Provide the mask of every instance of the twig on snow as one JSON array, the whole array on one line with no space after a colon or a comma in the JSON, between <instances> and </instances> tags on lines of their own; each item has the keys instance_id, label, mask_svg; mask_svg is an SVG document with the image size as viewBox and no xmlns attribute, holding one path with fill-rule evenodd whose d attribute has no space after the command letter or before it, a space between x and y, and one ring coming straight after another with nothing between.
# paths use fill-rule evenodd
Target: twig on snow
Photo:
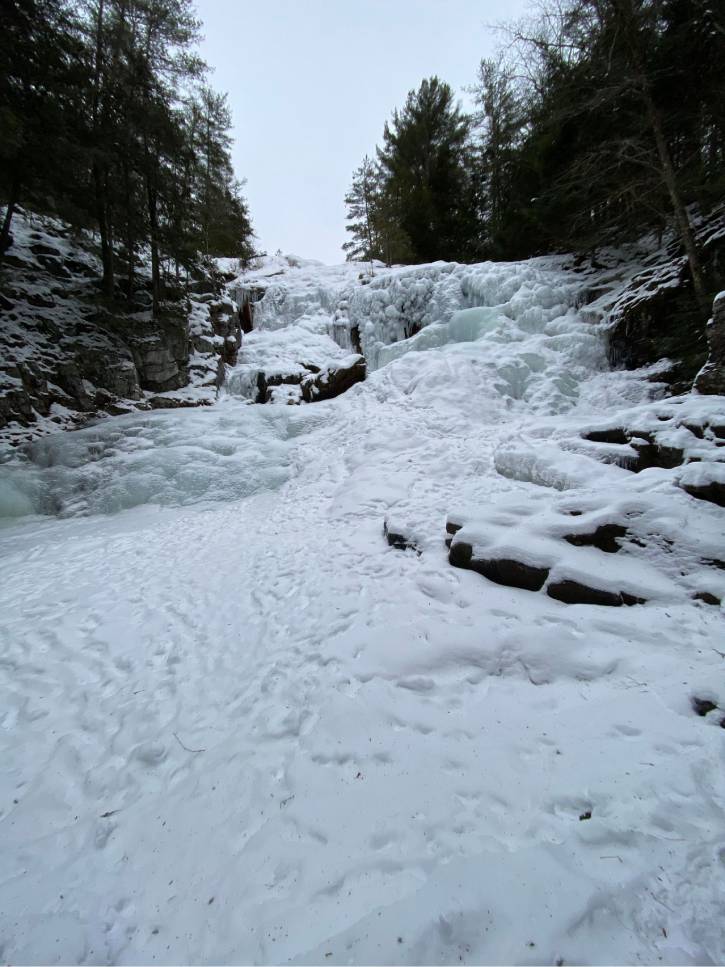
<instances>
[{"instance_id":1,"label":"twig on snow","mask_svg":"<svg viewBox=\"0 0 725 967\"><path fill-rule=\"evenodd\" d=\"M187 747L180 739L176 732L172 732L173 736L175 737L177 741L184 750L190 753L199 753L207 751L204 748L200 749L195 749Z\"/></svg>"}]
</instances>

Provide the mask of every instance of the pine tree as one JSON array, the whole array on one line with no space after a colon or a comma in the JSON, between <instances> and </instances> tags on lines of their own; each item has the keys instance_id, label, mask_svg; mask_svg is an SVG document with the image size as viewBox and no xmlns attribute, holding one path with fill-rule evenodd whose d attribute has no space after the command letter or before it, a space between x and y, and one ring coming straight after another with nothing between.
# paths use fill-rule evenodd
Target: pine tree
<instances>
[{"instance_id":1,"label":"pine tree","mask_svg":"<svg viewBox=\"0 0 725 967\"><path fill-rule=\"evenodd\" d=\"M352 234L352 238L343 245L347 260L372 261L383 257L375 226L376 208L379 203L381 190L379 174L369 157L365 156L361 165L353 174L351 187L345 197L345 203L347 207L347 222L346 231Z\"/></svg>"},{"instance_id":2,"label":"pine tree","mask_svg":"<svg viewBox=\"0 0 725 967\"><path fill-rule=\"evenodd\" d=\"M688 210L691 201L710 203L722 195L725 136L725 89L719 65L725 55L725 26L722 12L706 0L570 0L544 7L544 18L528 28L513 31L532 78L532 94L526 136L517 154L508 223L516 225L516 256L556 248L591 248L610 237L618 241L670 226L679 234L690 268L694 291L702 313L707 311L709 300Z\"/></svg>"},{"instance_id":3,"label":"pine tree","mask_svg":"<svg viewBox=\"0 0 725 967\"><path fill-rule=\"evenodd\" d=\"M17 205L23 202L43 207L71 181L81 161L78 142L79 137L80 91L83 77L82 44L73 11L64 0L12 0L3 6L2 29L0 33L0 169L0 197L6 206L0 230L0 256L10 244L12 217Z\"/></svg>"},{"instance_id":4,"label":"pine tree","mask_svg":"<svg viewBox=\"0 0 725 967\"><path fill-rule=\"evenodd\" d=\"M6 0L9 14L0 33L0 67L7 82L0 86L0 120L4 126L0 147L0 198L6 202L0 244L8 247L13 210L20 200L66 217L73 224L97 228L103 269L102 289L108 300L115 299L121 287L132 300L139 252L147 246L151 256L153 312L161 312L169 270L192 269L203 255L229 254L248 259L253 251L249 212L231 163L230 114L224 97L199 84L206 68L195 50L199 27L190 0ZM116 278L125 262L125 278Z\"/></svg>"},{"instance_id":5,"label":"pine tree","mask_svg":"<svg viewBox=\"0 0 725 967\"><path fill-rule=\"evenodd\" d=\"M383 176L384 192L390 203L396 205L396 221L410 241L413 261L422 262L438 259L465 259L476 246L476 211L471 170L470 121L454 102L451 88L435 76L422 82L418 90L409 92L404 108L393 112L392 122L385 124L382 148L378 148L378 157Z\"/></svg>"},{"instance_id":6,"label":"pine tree","mask_svg":"<svg viewBox=\"0 0 725 967\"><path fill-rule=\"evenodd\" d=\"M479 65L477 80L470 90L478 110L473 119L478 137L477 150L481 217L486 230L487 247L494 256L505 248L512 186L517 160L517 151L521 144L525 130L526 116L521 93L517 88L514 69L500 57L495 59L482 59Z\"/></svg>"},{"instance_id":7,"label":"pine tree","mask_svg":"<svg viewBox=\"0 0 725 967\"><path fill-rule=\"evenodd\" d=\"M252 233L247 206L242 194L242 184L235 179L231 158L231 115L225 94L218 94L204 85L195 104L198 119L195 138L196 148L195 153L198 160L196 196L197 214L200 232L200 247L206 256L226 255L248 260L252 254L251 237Z\"/></svg>"}]
</instances>

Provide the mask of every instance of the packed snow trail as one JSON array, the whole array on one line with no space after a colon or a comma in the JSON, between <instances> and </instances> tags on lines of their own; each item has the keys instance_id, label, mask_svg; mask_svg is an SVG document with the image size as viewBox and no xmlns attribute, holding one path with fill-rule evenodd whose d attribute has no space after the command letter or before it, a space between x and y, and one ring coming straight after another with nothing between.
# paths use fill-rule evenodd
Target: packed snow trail
<instances>
[{"instance_id":1,"label":"packed snow trail","mask_svg":"<svg viewBox=\"0 0 725 967\"><path fill-rule=\"evenodd\" d=\"M567 605L450 567L442 538L450 508L516 493L533 506L549 499L549 488L495 470L495 455L518 443L569 436L613 406L646 406L647 384L630 374L575 370L575 384L533 383L529 400L490 389L502 379L486 367L492 346L475 341L408 353L338 399L305 407L252 407L230 397L209 410L123 417L37 445L35 463L6 467L4 496L10 512L55 511L61 519L23 516L0 531L2 674L1 957L15 963L392 963L717 962L725 956L725 731L691 711L692 694L712 694L723 706L723 612L685 599L625 609ZM391 511L410 522L421 545L421 556L386 546L381 526ZM568 483L571 494L635 476L590 460L589 476ZM715 529L723 511L707 506L700 511ZM563 413L562 384L571 395Z\"/></svg>"}]
</instances>

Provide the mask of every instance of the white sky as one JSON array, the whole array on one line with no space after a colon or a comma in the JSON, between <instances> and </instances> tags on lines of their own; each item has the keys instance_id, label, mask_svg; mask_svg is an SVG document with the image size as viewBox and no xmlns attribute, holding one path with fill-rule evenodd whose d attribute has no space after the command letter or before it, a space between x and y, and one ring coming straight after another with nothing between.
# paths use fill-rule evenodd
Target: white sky
<instances>
[{"instance_id":1,"label":"white sky","mask_svg":"<svg viewBox=\"0 0 725 967\"><path fill-rule=\"evenodd\" d=\"M234 123L234 164L237 175L247 179L245 190L260 248L269 252L278 250L332 263L345 259L340 247L346 239L344 198L354 169L382 138L383 126L394 108L402 106L408 91L433 74L448 82L465 103L464 86L473 83L479 58L492 54L500 38L487 26L523 15L529 0L232 0L197 0L198 15L203 22L202 54L214 71L209 81L215 89L228 92Z\"/></svg>"}]
</instances>

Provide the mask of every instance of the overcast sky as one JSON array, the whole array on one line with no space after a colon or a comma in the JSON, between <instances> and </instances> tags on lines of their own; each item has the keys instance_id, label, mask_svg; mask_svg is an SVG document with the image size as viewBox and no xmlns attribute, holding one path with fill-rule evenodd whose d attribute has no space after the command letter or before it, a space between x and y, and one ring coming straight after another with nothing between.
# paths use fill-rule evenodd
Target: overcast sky
<instances>
[{"instance_id":1,"label":"overcast sky","mask_svg":"<svg viewBox=\"0 0 725 967\"><path fill-rule=\"evenodd\" d=\"M346 240L344 195L349 186L352 172L381 139L384 122L424 77L436 74L449 83L465 103L463 87L473 82L479 59L492 53L500 38L487 26L523 14L529 0L197 0L198 14L203 23L202 54L214 70L210 80L215 89L228 92L234 123L234 165L238 176L248 179L245 189L260 247L333 263L344 260L341 245Z\"/></svg>"}]
</instances>

